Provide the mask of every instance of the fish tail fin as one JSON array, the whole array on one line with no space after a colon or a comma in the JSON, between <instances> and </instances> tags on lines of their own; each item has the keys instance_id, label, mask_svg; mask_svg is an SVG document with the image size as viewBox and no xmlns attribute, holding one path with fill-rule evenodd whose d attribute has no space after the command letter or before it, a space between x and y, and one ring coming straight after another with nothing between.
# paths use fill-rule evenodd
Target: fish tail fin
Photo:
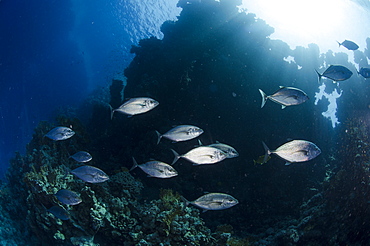
<instances>
[{"instance_id":1,"label":"fish tail fin","mask_svg":"<svg viewBox=\"0 0 370 246\"><path fill-rule=\"evenodd\" d=\"M138 167L138 165L134 157L132 157L133 161L133 165L129 171L131 171L137 167Z\"/></svg>"},{"instance_id":2,"label":"fish tail fin","mask_svg":"<svg viewBox=\"0 0 370 246\"><path fill-rule=\"evenodd\" d=\"M265 150L265 155L263 161L263 163L262 164L266 163L269 156L272 152L271 151L266 144L262 141L263 146Z\"/></svg>"},{"instance_id":3,"label":"fish tail fin","mask_svg":"<svg viewBox=\"0 0 370 246\"><path fill-rule=\"evenodd\" d=\"M263 108L267 100L267 95L260 89L259 88L260 95L261 93L262 99L261 108Z\"/></svg>"},{"instance_id":4,"label":"fish tail fin","mask_svg":"<svg viewBox=\"0 0 370 246\"><path fill-rule=\"evenodd\" d=\"M183 202L185 206L183 207L187 207L190 203L187 199L182 196L180 196L181 201Z\"/></svg>"},{"instance_id":5,"label":"fish tail fin","mask_svg":"<svg viewBox=\"0 0 370 246\"><path fill-rule=\"evenodd\" d=\"M199 146L203 146L203 144L199 138L198 140L198 144Z\"/></svg>"},{"instance_id":6,"label":"fish tail fin","mask_svg":"<svg viewBox=\"0 0 370 246\"><path fill-rule=\"evenodd\" d=\"M321 77L324 75L320 74L315 68L315 70L319 78L318 82L320 83L321 79Z\"/></svg>"},{"instance_id":7,"label":"fish tail fin","mask_svg":"<svg viewBox=\"0 0 370 246\"><path fill-rule=\"evenodd\" d=\"M174 156L175 156L173 161L171 165L173 165L180 157L180 156L175 150L171 149L172 153L173 151Z\"/></svg>"},{"instance_id":8,"label":"fish tail fin","mask_svg":"<svg viewBox=\"0 0 370 246\"><path fill-rule=\"evenodd\" d=\"M115 111L110 104L108 104L110 108L111 116L111 121L113 119L113 115Z\"/></svg>"},{"instance_id":9,"label":"fish tail fin","mask_svg":"<svg viewBox=\"0 0 370 246\"><path fill-rule=\"evenodd\" d=\"M158 145L162 137L162 135L157 131L155 131L157 135L157 145Z\"/></svg>"},{"instance_id":10,"label":"fish tail fin","mask_svg":"<svg viewBox=\"0 0 370 246\"><path fill-rule=\"evenodd\" d=\"M338 43L339 47L342 45L339 41L335 41Z\"/></svg>"}]
</instances>

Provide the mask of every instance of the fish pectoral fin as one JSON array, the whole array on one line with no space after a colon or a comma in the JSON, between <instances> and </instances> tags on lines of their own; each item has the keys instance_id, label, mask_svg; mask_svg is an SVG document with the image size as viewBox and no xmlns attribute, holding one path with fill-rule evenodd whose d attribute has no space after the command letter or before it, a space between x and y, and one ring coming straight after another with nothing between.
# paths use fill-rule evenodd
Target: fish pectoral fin
<instances>
[{"instance_id":1,"label":"fish pectoral fin","mask_svg":"<svg viewBox=\"0 0 370 246\"><path fill-rule=\"evenodd\" d=\"M307 156L309 152L306 150L298 150L300 151L296 151L303 154Z\"/></svg>"}]
</instances>

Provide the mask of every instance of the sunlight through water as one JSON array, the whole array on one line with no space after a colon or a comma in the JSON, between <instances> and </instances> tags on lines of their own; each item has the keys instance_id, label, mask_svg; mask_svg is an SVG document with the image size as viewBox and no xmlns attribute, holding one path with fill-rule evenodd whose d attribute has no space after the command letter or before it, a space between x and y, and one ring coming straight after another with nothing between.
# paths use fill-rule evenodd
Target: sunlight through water
<instances>
[{"instance_id":1,"label":"sunlight through water","mask_svg":"<svg viewBox=\"0 0 370 246\"><path fill-rule=\"evenodd\" d=\"M366 39L369 33L370 25L370 1L349 0L282 0L278 1L272 0L244 0L240 10L255 14L257 18L265 20L267 24L274 28L274 33L269 37L272 39L280 39L289 45L293 50L298 46L308 47L308 44L314 43L318 45L322 54L329 50L346 53L353 63L354 56L352 51L339 47L337 41L342 42L347 39L353 41L361 47L358 49L363 51L366 47ZM328 100L328 110L321 114L330 120L334 129L339 123L337 116L337 101L341 95L341 91L335 91L332 93L325 93L325 83L318 88L319 92L315 96L315 105L321 100Z\"/></svg>"},{"instance_id":2,"label":"sunlight through water","mask_svg":"<svg viewBox=\"0 0 370 246\"><path fill-rule=\"evenodd\" d=\"M325 52L330 49L334 51L341 51L335 40L342 41L346 39L353 40L361 47L365 47L365 41L368 34L364 31L370 27L370 16L369 11L366 6L362 6L350 0L312 0L308 1L300 0L282 0L278 1L270 0L258 0L251 1L243 0L243 5L240 7L248 12L256 14L256 17L265 20L267 24L273 27L275 31L271 36L272 39L280 39L289 44L293 50L297 46L302 46L307 47L308 44L315 43L319 45L321 52Z\"/></svg>"}]
</instances>

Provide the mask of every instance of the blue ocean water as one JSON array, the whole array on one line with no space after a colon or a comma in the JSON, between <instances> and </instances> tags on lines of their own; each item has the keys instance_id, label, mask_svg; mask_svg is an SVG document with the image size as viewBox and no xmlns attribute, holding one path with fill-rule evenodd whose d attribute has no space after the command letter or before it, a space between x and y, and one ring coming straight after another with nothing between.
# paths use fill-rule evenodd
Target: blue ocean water
<instances>
[{"instance_id":1,"label":"blue ocean water","mask_svg":"<svg viewBox=\"0 0 370 246\"><path fill-rule=\"evenodd\" d=\"M140 39L152 36L161 37L160 26L166 20L174 20L179 13L180 9L176 7L177 0L149 1L125 0L109 1L40 1L30 2L5 0L0 2L0 45L1 49L0 56L1 92L0 103L0 134L1 138L0 147L0 176L4 176L9 160L17 150L24 154L26 144L30 141L35 127L40 120L52 120L55 116L55 111L60 107L77 106L90 93L97 88L107 86L113 77L119 78L123 76L123 69L128 66L133 57L130 53L131 45L137 44Z\"/></svg>"},{"instance_id":2,"label":"blue ocean water","mask_svg":"<svg viewBox=\"0 0 370 246\"><path fill-rule=\"evenodd\" d=\"M121 1L88 2L78 1L43 1L28 3L2 0L0 4L1 45L0 70L2 77L0 113L2 143L0 147L3 174L12 156L5 182L0 182L0 245L221 245L369 245L369 225L370 159L368 148L370 144L369 79L357 72L359 67L369 67L370 38L357 50L348 53L328 51L322 52L317 44L292 48L282 40L272 40L273 27L251 14L238 12L239 0ZM189 139L190 131L182 131L188 141L164 138L158 143L158 135L185 123L202 127L202 135ZM73 134L57 138L46 133L60 125L72 128ZM80 151L88 151L93 158L84 164L69 156ZM172 164L178 175L169 178L164 165L159 168L153 159ZM237 150L238 155L228 156L219 143L229 144ZM331 63L343 66L334 71L337 81L332 81ZM118 107L129 98L132 108ZM207 153L192 156L192 150L201 150ZM134 168L136 161L145 168ZM342 73L344 66L352 74ZM70 203L75 194L79 201ZM160 103L153 107L153 98ZM89 111L86 118L81 110Z\"/></svg>"}]
</instances>

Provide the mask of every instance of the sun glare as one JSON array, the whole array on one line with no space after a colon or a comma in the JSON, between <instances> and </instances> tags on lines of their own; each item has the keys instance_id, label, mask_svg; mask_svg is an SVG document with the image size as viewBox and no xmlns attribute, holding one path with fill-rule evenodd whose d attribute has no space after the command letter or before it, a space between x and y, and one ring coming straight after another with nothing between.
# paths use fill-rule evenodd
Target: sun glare
<instances>
[{"instance_id":1,"label":"sun glare","mask_svg":"<svg viewBox=\"0 0 370 246\"><path fill-rule=\"evenodd\" d=\"M283 29L287 31L297 33L295 34L307 38L313 38L317 35L324 35L338 28L342 24L340 17L343 16L343 2L336 0L312 0L308 1L292 0L282 0L278 1L270 0L265 1L263 0L259 3L266 5L262 7L268 11L267 14Z\"/></svg>"},{"instance_id":2,"label":"sun glare","mask_svg":"<svg viewBox=\"0 0 370 246\"><path fill-rule=\"evenodd\" d=\"M257 18L263 19L271 26L275 28L275 33L270 37L280 39L291 45L293 44L305 46L310 43L324 44L330 42L330 44L336 44L336 40L352 39L348 33L354 29L348 19L354 19L353 3L346 0L258 0L243 0L242 9L246 9L247 12L255 13Z\"/></svg>"}]
</instances>

